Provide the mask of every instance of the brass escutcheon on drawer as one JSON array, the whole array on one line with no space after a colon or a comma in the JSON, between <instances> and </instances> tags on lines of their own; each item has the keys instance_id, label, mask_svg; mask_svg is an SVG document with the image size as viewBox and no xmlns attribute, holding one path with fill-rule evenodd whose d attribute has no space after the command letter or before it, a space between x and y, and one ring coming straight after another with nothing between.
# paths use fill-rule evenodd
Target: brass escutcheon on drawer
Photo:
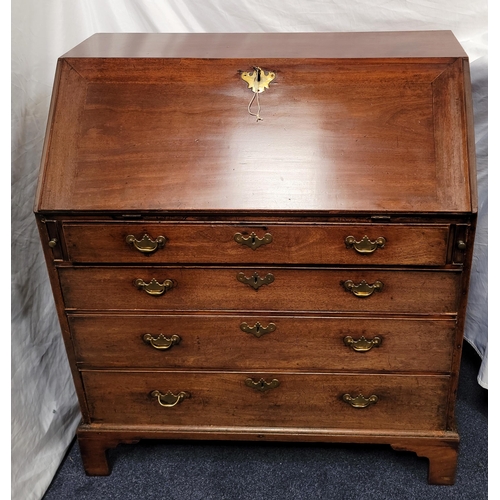
<instances>
[{"instance_id":1,"label":"brass escutcheon on drawer","mask_svg":"<svg viewBox=\"0 0 500 500\"><path fill-rule=\"evenodd\" d=\"M264 285L271 284L275 279L273 274L269 273L263 278L259 276L256 271L251 277L246 277L244 273L240 271L237 275L238 281L248 285L257 291L260 287Z\"/></svg>"},{"instance_id":2,"label":"brass escutcheon on drawer","mask_svg":"<svg viewBox=\"0 0 500 500\"><path fill-rule=\"evenodd\" d=\"M255 381L251 378L246 378L244 384L253 389L257 390L261 392L265 392L271 389L278 387L280 383L277 379L273 379L269 382L266 382L262 377L259 381Z\"/></svg>"},{"instance_id":3,"label":"brass escutcheon on drawer","mask_svg":"<svg viewBox=\"0 0 500 500\"><path fill-rule=\"evenodd\" d=\"M240 233L236 233L234 236L234 240L238 243L242 245L246 246L254 250L264 245L269 244L273 241L273 237L270 233L266 233L261 239L253 232L248 236L244 236Z\"/></svg>"},{"instance_id":4,"label":"brass escutcheon on drawer","mask_svg":"<svg viewBox=\"0 0 500 500\"><path fill-rule=\"evenodd\" d=\"M354 408L365 408L371 405L376 404L378 400L378 396L372 394L370 397L366 398L361 394L353 398L350 394L345 394L342 396L342 400Z\"/></svg>"},{"instance_id":5,"label":"brass escutcheon on drawer","mask_svg":"<svg viewBox=\"0 0 500 500\"><path fill-rule=\"evenodd\" d=\"M374 252L379 248L384 248L386 241L385 237L378 237L375 241L371 241L366 234L359 242L352 236L346 236L345 241L346 248L354 248L358 253L363 254L370 254Z\"/></svg>"},{"instance_id":6,"label":"brass escutcheon on drawer","mask_svg":"<svg viewBox=\"0 0 500 500\"><path fill-rule=\"evenodd\" d=\"M273 332L276 330L276 326L274 323L270 323L267 327L261 326L260 322L256 322L256 323L253 327L249 326L246 322L240 323L240 329L244 332L251 334L258 338L259 338L265 334Z\"/></svg>"}]
</instances>

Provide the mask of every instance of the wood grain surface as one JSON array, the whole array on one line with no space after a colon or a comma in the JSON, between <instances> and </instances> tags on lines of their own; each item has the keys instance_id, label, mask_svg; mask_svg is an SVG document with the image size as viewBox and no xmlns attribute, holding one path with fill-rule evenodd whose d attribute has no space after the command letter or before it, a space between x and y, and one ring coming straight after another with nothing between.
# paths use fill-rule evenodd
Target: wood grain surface
<instances>
[{"instance_id":1,"label":"wood grain surface","mask_svg":"<svg viewBox=\"0 0 500 500\"><path fill-rule=\"evenodd\" d=\"M145 372L82 371L82 376L87 392L92 422L113 424L172 425L294 427L315 428L337 428L391 430L444 430L448 376L372 375L346 375L300 374L272 372L210 372ZM172 408L162 407L150 393L155 390L177 394L183 390L191 396ZM375 394L379 399L377 403L366 408L353 408L342 400L344 393L356 397L361 393L367 398ZM278 379L280 386L265 392L260 392L245 385L246 378L270 380Z\"/></svg>"},{"instance_id":2,"label":"wood grain surface","mask_svg":"<svg viewBox=\"0 0 500 500\"><path fill-rule=\"evenodd\" d=\"M264 69L275 71L277 76L264 93L259 94L262 122L247 112L253 93L239 75L257 64L253 59L221 59L217 61L194 59L62 59L60 63L60 89L52 121L50 151L44 157L42 188L36 210L128 210L277 211L364 212L465 212L471 209L466 136L453 133L464 128L462 61L407 62L396 59L384 63L380 60L292 59L267 59L259 61Z\"/></svg>"},{"instance_id":3,"label":"wood grain surface","mask_svg":"<svg viewBox=\"0 0 500 500\"><path fill-rule=\"evenodd\" d=\"M104 310L197 311L201 310L236 311L259 311L372 312L426 314L457 314L461 274L455 271L424 271L337 269L306 268L302 269L257 267L253 268L190 268L76 267L59 269L59 275L66 308L81 310ZM370 297L357 297L345 289L342 283L350 279L357 285L364 280L370 285L379 280L385 285L381 291L374 291ZM160 284L168 279L173 281L175 286L160 296L152 296L134 286L136 278L149 283L154 279ZM261 279L271 273L275 281L256 290L236 278L240 272L250 279L256 272Z\"/></svg>"},{"instance_id":4,"label":"wood grain surface","mask_svg":"<svg viewBox=\"0 0 500 500\"><path fill-rule=\"evenodd\" d=\"M274 224L236 225L209 223L202 224L186 223L167 224L163 223L108 223L102 224L63 224L63 232L70 260L79 263L135 263L144 265L167 263L225 263L229 264L250 263L304 264L394 265L445 265L450 225L400 225L352 224L348 225L302 224ZM164 236L167 242L164 247L151 254L144 254L126 242L127 235L132 235L140 241L146 233L153 241L160 236ZM377 248L372 254L360 254L353 248L347 248L345 239L352 235L359 243L366 235L372 242L381 236L387 241L382 248ZM253 249L235 241L234 236L239 233L243 238L249 238L252 233L261 240L267 234L272 235L272 242Z\"/></svg>"},{"instance_id":5,"label":"wood grain surface","mask_svg":"<svg viewBox=\"0 0 500 500\"><path fill-rule=\"evenodd\" d=\"M62 332L83 416L78 435L85 471L92 476L110 474L106 450L119 444L154 438L267 440L384 443L429 458L429 483L452 484L455 477L458 441L454 413L477 209L470 77L467 56L450 31L389 33L151 34L96 34L58 60L35 204L35 210ZM240 76L257 68L276 73L274 81L257 98ZM384 246L365 256L346 246L346 237L386 240ZM164 236L165 246L146 256L126 240L130 234L138 240L147 235L153 239ZM170 408L162 407L150 392L186 391L187 398ZM136 286L136 281L171 280L172 288L157 297ZM380 338L380 346L358 353L343 342L349 335L355 340ZM344 287L346 282L383 285L367 297L358 297ZM342 399L344 394L379 397L368 408L353 408ZM145 334L179 338L168 350L158 350L145 340ZM280 382L264 393L247 386L247 379ZM269 240L254 250L234 240L252 236ZM244 331L259 324L273 330L260 336ZM272 277L256 290L250 284L266 276Z\"/></svg>"},{"instance_id":6,"label":"wood grain surface","mask_svg":"<svg viewBox=\"0 0 500 500\"><path fill-rule=\"evenodd\" d=\"M456 323L454 319L441 320L368 317L353 318L316 316L288 316L261 314L219 315L166 315L162 314L138 315L129 313L125 315L69 314L74 348L79 366L83 368L117 368L240 369L266 369L271 366L278 370L370 372L450 372ZM345 336L352 336L355 340L381 338L381 345L366 352L357 352L344 344ZM150 334L157 339L161 333L168 338L178 334L180 342L166 350L157 350L143 340L144 334ZM273 323L275 330L258 337L241 329L243 322L253 328L258 322L263 329Z\"/></svg>"}]
</instances>

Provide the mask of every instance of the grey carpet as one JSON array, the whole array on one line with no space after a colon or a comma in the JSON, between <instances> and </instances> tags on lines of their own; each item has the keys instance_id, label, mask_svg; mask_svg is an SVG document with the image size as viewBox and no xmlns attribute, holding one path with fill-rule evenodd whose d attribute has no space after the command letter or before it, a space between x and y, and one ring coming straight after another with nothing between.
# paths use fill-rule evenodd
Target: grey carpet
<instances>
[{"instance_id":1,"label":"grey carpet","mask_svg":"<svg viewBox=\"0 0 500 500\"><path fill-rule=\"evenodd\" d=\"M121 445L109 452L112 474L107 477L87 477L83 470L77 442L73 443L43 500L94 500L109 499L132 500L305 500L336 499L431 500L435 499L476 500L487 499L487 392L477 384L476 379L480 359L467 343L464 348L457 403L456 416L461 439L456 484L452 486L427 485L427 459L417 457L414 453L393 451L389 446L371 445L266 443L159 441L143 441L135 445Z\"/></svg>"}]
</instances>

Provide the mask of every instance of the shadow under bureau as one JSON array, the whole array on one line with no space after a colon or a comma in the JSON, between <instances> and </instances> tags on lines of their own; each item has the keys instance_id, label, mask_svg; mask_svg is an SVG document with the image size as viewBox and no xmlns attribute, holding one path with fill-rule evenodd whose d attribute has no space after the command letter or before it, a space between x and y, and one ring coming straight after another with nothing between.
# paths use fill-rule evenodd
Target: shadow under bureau
<instances>
[{"instance_id":1,"label":"shadow under bureau","mask_svg":"<svg viewBox=\"0 0 500 500\"><path fill-rule=\"evenodd\" d=\"M96 34L59 59L42 161L35 211L66 348L82 413L78 437L86 472L91 475L109 474L106 449L144 439L213 439L383 443L429 458L429 482L448 485L454 482L459 436L453 420L477 207L470 81L467 57L451 32L396 32L386 33L214 34Z\"/></svg>"}]
</instances>

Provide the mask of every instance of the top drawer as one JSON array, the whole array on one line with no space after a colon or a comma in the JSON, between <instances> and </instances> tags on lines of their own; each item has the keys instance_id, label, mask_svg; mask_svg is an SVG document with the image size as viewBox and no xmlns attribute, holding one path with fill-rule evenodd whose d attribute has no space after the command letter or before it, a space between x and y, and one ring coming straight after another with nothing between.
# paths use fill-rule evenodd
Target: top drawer
<instances>
[{"instance_id":1,"label":"top drawer","mask_svg":"<svg viewBox=\"0 0 500 500\"><path fill-rule=\"evenodd\" d=\"M136 263L140 264L189 263L208 263L229 264L252 263L291 264L415 265L438 266L445 264L448 243L449 225L410 225L366 224L343 225L333 224L280 224L274 223L270 225L214 223L63 223L63 231L70 261L78 263Z\"/></svg>"}]
</instances>

